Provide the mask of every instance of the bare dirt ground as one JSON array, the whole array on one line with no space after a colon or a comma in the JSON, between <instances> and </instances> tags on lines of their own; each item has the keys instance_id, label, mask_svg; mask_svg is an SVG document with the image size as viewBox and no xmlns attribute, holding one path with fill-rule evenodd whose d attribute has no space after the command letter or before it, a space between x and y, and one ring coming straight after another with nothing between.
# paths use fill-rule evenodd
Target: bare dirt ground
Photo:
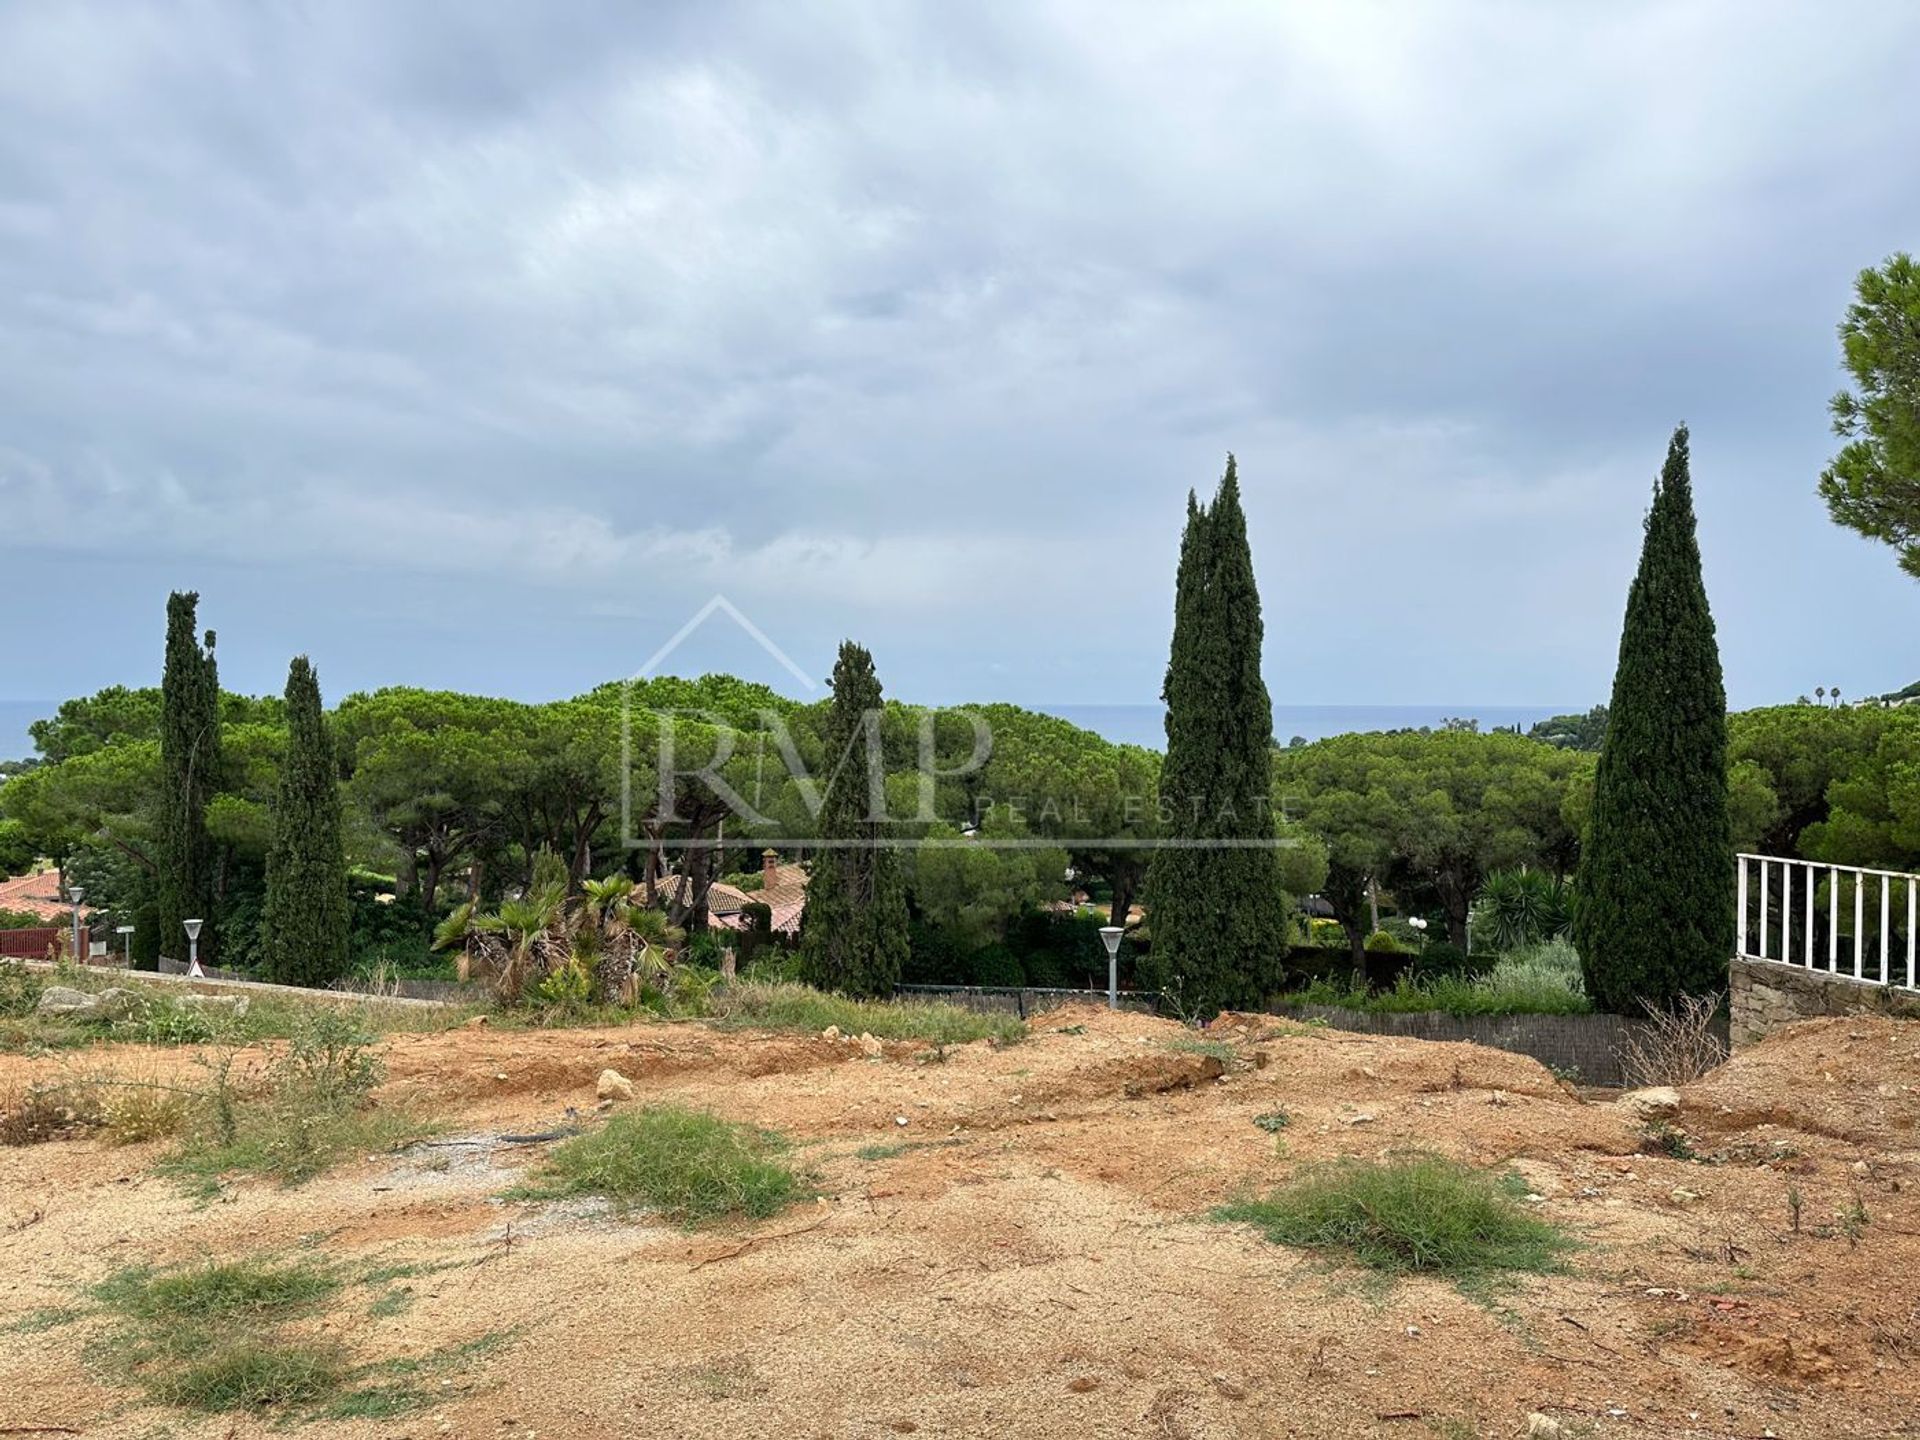
<instances>
[{"instance_id":1,"label":"bare dirt ground","mask_svg":"<svg viewBox=\"0 0 1920 1440\"><path fill-rule=\"evenodd\" d=\"M541 1146L446 1146L369 1159L293 1190L246 1182L209 1206L150 1172L159 1146L108 1148L90 1140L0 1150L0 1332L126 1265L279 1254L429 1265L398 1314L338 1305L324 1323L371 1353L416 1354L505 1329L512 1338L445 1384L437 1406L392 1420L309 1421L300 1430L325 1437L899 1436L1519 1436L1537 1411L1577 1436L1854 1437L1920 1432L1920 1024L1821 1020L1788 1030L1687 1089L1679 1123L1711 1164L1646 1154L1640 1124L1615 1103L1584 1100L1534 1062L1487 1049L1230 1020L1210 1033L1235 1044L1234 1062L1177 1047L1193 1035L1166 1021L1088 1009L1050 1015L1025 1044L928 1050L676 1025L519 1033L483 1028L393 1039L383 1101L412 1097L466 1136L536 1131L593 1108L596 1075L612 1066L634 1081L639 1103L668 1098L788 1134L820 1195L770 1220L689 1231L584 1205L499 1200ZM1282 1180L1305 1161L1405 1147L1518 1169L1538 1210L1585 1242L1566 1275L1524 1277L1489 1300L1427 1278L1385 1284L1207 1217L1216 1202ZM148 1406L89 1369L86 1323L0 1334L0 1434L56 1426L99 1437L252 1437L276 1433L272 1418L188 1416ZM116 1047L63 1058L0 1057L0 1086L75 1066L159 1073L192 1063L185 1053ZM1292 1118L1276 1138L1252 1122L1278 1106ZM1803 1197L1799 1231L1790 1223L1789 1187Z\"/></svg>"}]
</instances>

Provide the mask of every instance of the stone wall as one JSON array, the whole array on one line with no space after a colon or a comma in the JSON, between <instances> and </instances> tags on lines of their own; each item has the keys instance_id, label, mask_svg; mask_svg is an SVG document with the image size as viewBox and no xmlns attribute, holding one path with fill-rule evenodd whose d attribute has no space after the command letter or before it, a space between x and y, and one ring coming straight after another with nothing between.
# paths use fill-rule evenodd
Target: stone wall
<instances>
[{"instance_id":1,"label":"stone wall","mask_svg":"<svg viewBox=\"0 0 1920 1440\"><path fill-rule=\"evenodd\" d=\"M1857 981L1845 976L1781 964L1734 959L1730 968L1731 1040L1736 1047L1754 1043L1775 1028L1801 1019L1864 1014L1920 1018L1920 993Z\"/></svg>"}]
</instances>

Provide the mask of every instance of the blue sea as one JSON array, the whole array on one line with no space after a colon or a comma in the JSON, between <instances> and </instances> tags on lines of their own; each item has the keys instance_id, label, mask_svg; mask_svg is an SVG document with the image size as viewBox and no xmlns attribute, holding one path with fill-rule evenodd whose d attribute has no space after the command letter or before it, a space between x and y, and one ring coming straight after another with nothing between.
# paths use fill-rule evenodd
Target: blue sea
<instances>
[{"instance_id":1,"label":"blue sea","mask_svg":"<svg viewBox=\"0 0 1920 1440\"><path fill-rule=\"evenodd\" d=\"M1522 731L1557 714L1584 713L1593 702L1523 705L1444 704L1404 705L1274 705L1273 734L1283 746L1296 736L1309 741L1346 733L1439 727L1449 718L1474 718L1482 731L1519 725ZM1117 742L1164 749L1164 707L1155 703L1136 705L1112 704L1069 704L1031 707L1057 716Z\"/></svg>"}]
</instances>

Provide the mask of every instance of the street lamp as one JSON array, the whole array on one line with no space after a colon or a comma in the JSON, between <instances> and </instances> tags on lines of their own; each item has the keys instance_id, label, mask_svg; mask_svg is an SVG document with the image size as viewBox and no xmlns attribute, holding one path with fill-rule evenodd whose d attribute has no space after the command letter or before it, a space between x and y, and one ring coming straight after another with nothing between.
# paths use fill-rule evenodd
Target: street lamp
<instances>
[{"instance_id":1,"label":"street lamp","mask_svg":"<svg viewBox=\"0 0 1920 1440\"><path fill-rule=\"evenodd\" d=\"M190 961L188 973L190 977L205 978L197 960L197 943L203 924L202 919L187 919L183 922L190 944Z\"/></svg>"},{"instance_id":2,"label":"street lamp","mask_svg":"<svg viewBox=\"0 0 1920 1440\"><path fill-rule=\"evenodd\" d=\"M1101 927L1099 933L1106 948L1109 958L1109 1008L1117 1011L1117 955L1120 943L1124 933L1123 927L1110 925Z\"/></svg>"},{"instance_id":3,"label":"street lamp","mask_svg":"<svg viewBox=\"0 0 1920 1440\"><path fill-rule=\"evenodd\" d=\"M83 887L78 885L69 885L69 895L72 907L73 952L76 964L85 964L86 958L81 951L81 903L85 892Z\"/></svg>"},{"instance_id":4,"label":"street lamp","mask_svg":"<svg viewBox=\"0 0 1920 1440\"><path fill-rule=\"evenodd\" d=\"M123 925L116 927L116 933L123 937L123 958L126 969L131 970L131 960L130 953L131 937L136 927L132 925Z\"/></svg>"}]
</instances>

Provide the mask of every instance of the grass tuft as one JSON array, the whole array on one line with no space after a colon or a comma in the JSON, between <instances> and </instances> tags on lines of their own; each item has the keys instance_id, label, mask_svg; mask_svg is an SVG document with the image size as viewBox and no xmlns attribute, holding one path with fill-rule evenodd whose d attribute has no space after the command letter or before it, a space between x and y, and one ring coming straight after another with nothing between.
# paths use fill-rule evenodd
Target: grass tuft
<instances>
[{"instance_id":1,"label":"grass tuft","mask_svg":"<svg viewBox=\"0 0 1920 1440\"><path fill-rule=\"evenodd\" d=\"M335 1393L348 1367L338 1346L309 1342L290 1342L248 1336L231 1340L202 1357L188 1359L156 1377L148 1388L154 1400L185 1409L212 1412L261 1408L313 1401Z\"/></svg>"},{"instance_id":2,"label":"grass tuft","mask_svg":"<svg viewBox=\"0 0 1920 1440\"><path fill-rule=\"evenodd\" d=\"M711 997L712 1019L724 1025L819 1032L835 1026L845 1035L868 1033L880 1039L917 1040L938 1045L957 1045L988 1038L1007 1045L1026 1037L1027 1025L1014 1015L976 1011L945 1003L918 1001L862 1001L825 993L800 984L739 981Z\"/></svg>"},{"instance_id":3,"label":"grass tuft","mask_svg":"<svg viewBox=\"0 0 1920 1440\"><path fill-rule=\"evenodd\" d=\"M284 1312L307 1307L337 1291L340 1281L312 1264L277 1265L244 1259L163 1274L144 1266L123 1270L92 1289L93 1297L110 1309L137 1320L172 1319L199 1321Z\"/></svg>"},{"instance_id":4,"label":"grass tuft","mask_svg":"<svg viewBox=\"0 0 1920 1440\"><path fill-rule=\"evenodd\" d=\"M1256 1224L1275 1244L1343 1251L1364 1266L1391 1274L1425 1272L1468 1281L1506 1271L1542 1272L1557 1269L1574 1242L1551 1225L1522 1210L1504 1179L1430 1153L1396 1154L1383 1161L1344 1159L1309 1168L1265 1199L1245 1201L1217 1208L1214 1218Z\"/></svg>"},{"instance_id":5,"label":"grass tuft","mask_svg":"<svg viewBox=\"0 0 1920 1440\"><path fill-rule=\"evenodd\" d=\"M666 1105L613 1115L602 1128L556 1147L546 1167L550 1183L521 1192L532 1195L599 1194L623 1205L643 1205L686 1224L735 1213L761 1219L777 1212L797 1198L801 1182L796 1173L776 1157L785 1145L778 1137L695 1110Z\"/></svg>"}]
</instances>

